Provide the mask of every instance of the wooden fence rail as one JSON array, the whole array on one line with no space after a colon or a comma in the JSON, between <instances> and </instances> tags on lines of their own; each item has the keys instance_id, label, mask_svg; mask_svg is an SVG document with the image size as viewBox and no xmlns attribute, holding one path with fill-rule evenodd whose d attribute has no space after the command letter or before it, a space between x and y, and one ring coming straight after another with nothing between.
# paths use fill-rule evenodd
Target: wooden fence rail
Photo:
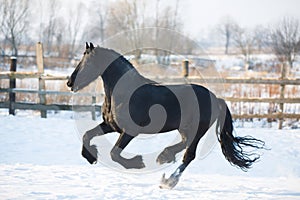
<instances>
[{"instance_id":1,"label":"wooden fence rail","mask_svg":"<svg viewBox=\"0 0 300 200\"><path fill-rule=\"evenodd\" d=\"M205 83L218 84L216 83L223 84L256 84L279 85L300 85L300 79L287 78L283 79L273 78L247 78L249 77L243 78L228 77L226 78L216 78L212 77L208 78L203 78L188 76L190 77L169 77L154 76L150 77L146 77L158 82L171 83L184 83L184 82L204 84ZM67 80L69 76L63 76L47 74L41 74L37 72L11 72L7 71L9 72L0 72L0 79L19 79L36 78L40 78L44 80Z\"/></svg>"},{"instance_id":2,"label":"wooden fence rail","mask_svg":"<svg viewBox=\"0 0 300 200\"><path fill-rule=\"evenodd\" d=\"M285 85L300 85L300 79L286 79L282 80L278 79L264 79L230 78L222 79L216 78L202 79L194 77L183 78L179 77L166 78L162 77L149 77L158 82L165 82L174 84L177 83L189 82L190 83L196 83L233 84L262 84ZM35 104L31 103L20 103L13 102L14 109L19 109L42 110L44 111L49 110L71 110L75 108L82 108L82 111L100 111L101 108L100 105L73 105L62 105L54 104L48 105L44 103L39 103ZM285 103L294 104L300 104L300 98L257 98L249 97L245 98L229 97L220 97L230 102L238 102L261 103L274 103L281 104L279 103L287 104ZM0 72L0 79L16 79L37 78L45 80L62 80L66 81L68 78L68 76L56 76L47 74L15 72ZM10 88L0 88L0 93L28 93L42 95L59 95L70 96L75 95L71 92L65 91L37 90L30 89ZM233 118L273 118L277 119L286 118L293 118L300 119L300 114L294 113L291 114L287 113L271 113L267 114L233 114ZM103 95L103 94L78 93L77 96L88 96L92 97L99 96ZM0 108L9 108L9 102L0 102Z\"/></svg>"}]
</instances>

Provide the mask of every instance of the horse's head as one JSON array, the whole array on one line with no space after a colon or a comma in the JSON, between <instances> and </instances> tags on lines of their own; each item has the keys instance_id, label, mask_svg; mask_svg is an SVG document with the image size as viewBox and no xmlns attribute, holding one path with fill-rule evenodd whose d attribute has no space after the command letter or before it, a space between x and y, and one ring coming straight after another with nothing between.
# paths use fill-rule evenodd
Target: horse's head
<instances>
[{"instance_id":1,"label":"horse's head","mask_svg":"<svg viewBox=\"0 0 300 200\"><path fill-rule=\"evenodd\" d=\"M91 57L95 57L95 48L93 44L88 45L88 43L86 43L86 48L84 53L83 56L68 80L67 85L67 86L71 88L71 90L76 92L77 91L85 87L99 76L99 74L96 76L94 72L96 71L96 68L94 60L96 60Z\"/></svg>"},{"instance_id":2,"label":"horse's head","mask_svg":"<svg viewBox=\"0 0 300 200\"><path fill-rule=\"evenodd\" d=\"M94 46L91 42L90 45L86 42L86 48L82 58L72 74L71 75L67 83L67 86L71 88L71 90L76 92L77 91L87 86L99 76L101 76L103 73L111 64L122 56L114 51L109 49L98 47L99 46L95 47ZM128 67L132 65L128 62L130 64L126 65L122 65L121 64L119 72L127 68L123 66L127 66Z\"/></svg>"}]
</instances>

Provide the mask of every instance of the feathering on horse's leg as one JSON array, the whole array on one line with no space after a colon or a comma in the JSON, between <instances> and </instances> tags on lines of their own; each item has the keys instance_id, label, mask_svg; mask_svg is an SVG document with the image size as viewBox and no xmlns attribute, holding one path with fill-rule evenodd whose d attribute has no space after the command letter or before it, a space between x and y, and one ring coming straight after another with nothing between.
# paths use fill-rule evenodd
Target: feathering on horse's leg
<instances>
[{"instance_id":1,"label":"feathering on horse's leg","mask_svg":"<svg viewBox=\"0 0 300 200\"><path fill-rule=\"evenodd\" d=\"M192 161L194 160L196 156L196 152L197 146L199 142L202 137L206 132L210 126L205 124L206 125L200 125L199 129L196 134L197 135L188 135L191 136L187 138L187 144L190 144L187 148L184 155L182 163L171 175L170 177L166 179L164 173L161 181L161 183L160 188L167 189L171 189L175 187L179 181L180 178L183 172L191 162Z\"/></svg>"},{"instance_id":2,"label":"feathering on horse's leg","mask_svg":"<svg viewBox=\"0 0 300 200\"><path fill-rule=\"evenodd\" d=\"M196 150L192 150L197 148L195 147L188 147L186 151L183 159L183 163L173 172L169 178L165 178L165 172L163 175L161 181L160 188L165 189L171 189L175 187L179 181L180 178L183 172L192 160L194 160L196 154L195 153Z\"/></svg>"},{"instance_id":3,"label":"feathering on horse's leg","mask_svg":"<svg viewBox=\"0 0 300 200\"><path fill-rule=\"evenodd\" d=\"M88 131L84 134L82 139L83 141L82 152L82 156L87 159L90 164L95 164L97 161L97 149L95 145L90 145L90 142L94 137L103 135L114 131L110 126L103 122L103 123Z\"/></svg>"},{"instance_id":4,"label":"feathering on horse's leg","mask_svg":"<svg viewBox=\"0 0 300 200\"><path fill-rule=\"evenodd\" d=\"M121 156L121 153L124 149L134 137L135 136L130 135L126 133L122 133L119 137L118 140L111 151L111 157L113 161L117 162L127 169L135 168L136 169L140 169L145 167L145 165L143 162L142 156L140 155L138 155L132 158L128 159Z\"/></svg>"}]
</instances>

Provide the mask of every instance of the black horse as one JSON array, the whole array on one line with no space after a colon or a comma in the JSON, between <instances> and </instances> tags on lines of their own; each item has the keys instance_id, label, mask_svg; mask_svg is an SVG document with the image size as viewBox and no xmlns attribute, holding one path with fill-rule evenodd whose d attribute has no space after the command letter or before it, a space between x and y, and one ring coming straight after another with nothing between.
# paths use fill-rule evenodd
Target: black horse
<instances>
[{"instance_id":1,"label":"black horse","mask_svg":"<svg viewBox=\"0 0 300 200\"><path fill-rule=\"evenodd\" d=\"M111 157L113 161L117 162L127 169L132 168L138 169L145 167L142 156L138 155L132 158L125 158L120 155L122 151L134 137L141 133L146 134L152 134L161 133L177 129L181 135L182 141L177 144L165 148L156 159L159 164L168 163L175 161L175 155L186 148L182 163L172 175L167 180L163 175L162 182L162 187L173 188L177 183L181 174L195 157L197 146L200 140L215 121L216 123L216 132L225 158L232 164L246 171L259 157L259 155L245 152L244 147L263 148L264 142L249 136L243 137L237 137L233 136L233 127L231 114L224 100L218 98L206 88L199 85L190 84L176 85L165 85L159 84L142 76L123 56L112 50L95 46L91 43L86 43L86 49L81 60L69 79L67 85L75 92L83 88L93 81L99 76L101 76L104 84L105 94L105 100L102 107L103 122L96 127L86 132L83 137L83 142L82 155L92 164L97 161L97 150L95 145L90 145L91 138L113 132L118 132L120 135L116 143L111 151Z\"/></svg>"}]
</instances>

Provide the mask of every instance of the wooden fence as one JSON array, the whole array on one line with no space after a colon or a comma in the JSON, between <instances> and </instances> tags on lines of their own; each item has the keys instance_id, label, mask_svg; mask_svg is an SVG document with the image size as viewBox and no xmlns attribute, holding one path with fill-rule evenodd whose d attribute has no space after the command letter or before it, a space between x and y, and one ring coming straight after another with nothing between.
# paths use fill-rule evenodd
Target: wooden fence
<instances>
[{"instance_id":1,"label":"wooden fence","mask_svg":"<svg viewBox=\"0 0 300 200\"><path fill-rule=\"evenodd\" d=\"M43 57L42 46L39 42L37 45L37 52L36 56L38 69L38 72L16 72L16 58L11 58L11 71L7 72L0 72L0 79L9 79L10 81L9 88L0 88L0 93L9 93L9 101L0 102L0 108L8 108L10 114L14 114L16 109L22 109L37 110L41 112L41 117L47 117L47 110L78 110L91 112L94 120L95 118L95 112L100 112L101 106L96 104L96 96L101 95L101 94L80 93L79 95L87 97L91 99L91 103L87 105L47 104L46 95L57 95L72 96L74 93L59 91L50 91L45 89L45 81L58 80L66 81L69 77L65 76L57 76L46 74L44 72ZM284 93L286 85L293 85L300 86L300 79L289 79L287 78L275 79L234 78L208 78L190 77L185 74L184 77L148 77L158 82L171 83L182 83L213 84L244 84L261 85L259 84L268 85L279 85L281 88L279 98L249 98L221 97L230 102L241 102L264 103L275 103L280 105L280 112L264 114L233 114L233 118L249 119L250 118L262 118L279 119L279 128L282 128L282 123L283 119L288 118L300 119L300 113L284 113L283 110L284 104L300 104L300 98L286 98ZM28 78L34 78L38 79L39 85L38 90L16 88L16 79L26 79ZM38 94L39 99L39 103L16 102L15 95L17 93L27 93ZM184 68L187 68L186 63L184 63Z\"/></svg>"},{"instance_id":2,"label":"wooden fence","mask_svg":"<svg viewBox=\"0 0 300 200\"><path fill-rule=\"evenodd\" d=\"M69 78L66 76L55 76L44 73L43 52L42 44L38 43L36 46L36 60L38 72L17 72L17 58L11 57L10 71L6 72L0 72L0 79L9 79L9 88L0 88L0 93L9 93L9 100L4 102L0 102L0 108L7 108L10 114L14 115L16 109L25 110L37 110L41 112L41 117L46 119L48 110L55 110L53 111L65 110L69 111L74 110L85 112L92 112L92 118L95 119L96 117L96 112L101 112L101 106L96 104L96 96L102 94L81 93L75 95L87 97L91 98L90 104L84 105L52 104L47 104L46 95L56 95L71 96L74 94L71 92L56 91L46 90L46 86L45 81L51 81L58 80L65 81ZM38 90L28 89L24 89L16 88L16 79L27 79L30 78L34 78L38 79ZM37 94L39 99L39 103L16 102L16 93Z\"/></svg>"}]
</instances>

